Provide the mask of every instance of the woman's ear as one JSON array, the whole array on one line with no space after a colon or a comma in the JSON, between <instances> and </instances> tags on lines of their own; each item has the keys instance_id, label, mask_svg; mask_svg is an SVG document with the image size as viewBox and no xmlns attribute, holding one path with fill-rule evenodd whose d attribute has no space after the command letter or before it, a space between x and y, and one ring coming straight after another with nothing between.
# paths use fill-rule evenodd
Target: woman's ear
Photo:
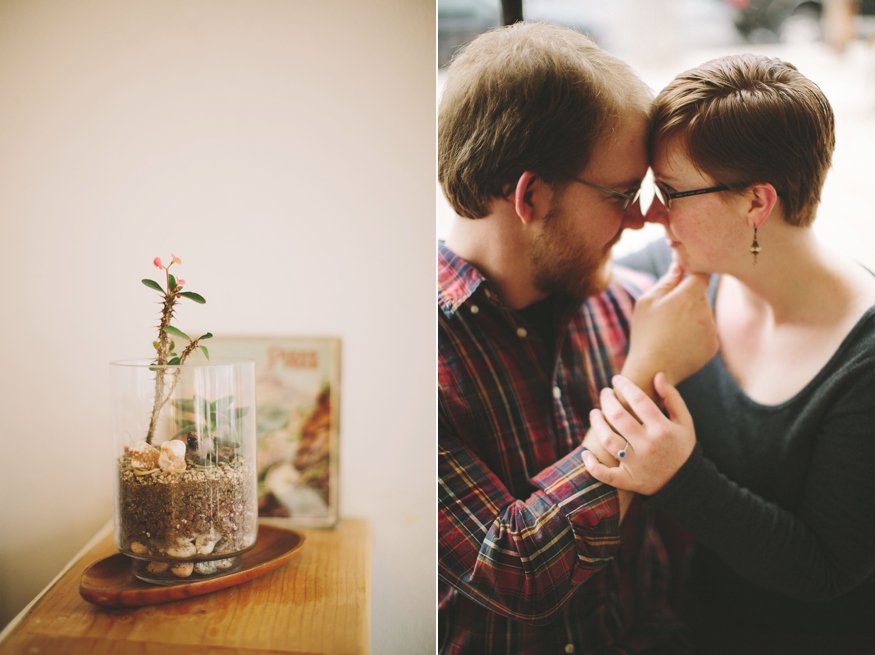
<instances>
[{"instance_id":1,"label":"woman's ear","mask_svg":"<svg viewBox=\"0 0 875 655\"><path fill-rule=\"evenodd\" d=\"M543 215L542 205L547 199L545 193L548 188L540 176L530 171L524 171L518 180L514 193L514 204L515 210L520 219L525 225L529 225Z\"/></svg>"},{"instance_id":2,"label":"woman's ear","mask_svg":"<svg viewBox=\"0 0 875 655\"><path fill-rule=\"evenodd\" d=\"M769 183L757 183L748 188L748 197L750 201L748 206L747 221L751 228L759 228L770 216L777 202L778 196L776 191L773 185Z\"/></svg>"}]
</instances>

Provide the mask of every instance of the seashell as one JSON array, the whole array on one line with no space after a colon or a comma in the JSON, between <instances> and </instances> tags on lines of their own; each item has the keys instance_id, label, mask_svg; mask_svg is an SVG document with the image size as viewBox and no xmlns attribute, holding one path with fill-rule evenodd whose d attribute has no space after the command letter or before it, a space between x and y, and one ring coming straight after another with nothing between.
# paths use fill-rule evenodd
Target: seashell
<instances>
[{"instance_id":1,"label":"seashell","mask_svg":"<svg viewBox=\"0 0 875 655\"><path fill-rule=\"evenodd\" d=\"M130 543L129 548L133 553L138 554L147 554L148 550L147 546L139 542L134 541Z\"/></svg>"},{"instance_id":2,"label":"seashell","mask_svg":"<svg viewBox=\"0 0 875 655\"><path fill-rule=\"evenodd\" d=\"M213 455L214 447L214 442L213 438L208 436L200 437L195 432L190 432L185 440L189 455L201 463L205 462Z\"/></svg>"},{"instance_id":3,"label":"seashell","mask_svg":"<svg viewBox=\"0 0 875 655\"><path fill-rule=\"evenodd\" d=\"M136 469L151 470L158 467L159 455L159 451L153 446L144 441L141 441L129 448L129 452L131 459L131 466Z\"/></svg>"},{"instance_id":4,"label":"seashell","mask_svg":"<svg viewBox=\"0 0 875 655\"><path fill-rule=\"evenodd\" d=\"M158 464L163 471L184 471L186 467L185 457L186 447L184 442L177 440L170 440L161 444L161 451L159 457Z\"/></svg>"},{"instance_id":5,"label":"seashell","mask_svg":"<svg viewBox=\"0 0 875 655\"><path fill-rule=\"evenodd\" d=\"M183 578L187 578L192 574L194 566L192 562L184 562L175 565L171 568L171 572L178 577Z\"/></svg>"}]
</instances>

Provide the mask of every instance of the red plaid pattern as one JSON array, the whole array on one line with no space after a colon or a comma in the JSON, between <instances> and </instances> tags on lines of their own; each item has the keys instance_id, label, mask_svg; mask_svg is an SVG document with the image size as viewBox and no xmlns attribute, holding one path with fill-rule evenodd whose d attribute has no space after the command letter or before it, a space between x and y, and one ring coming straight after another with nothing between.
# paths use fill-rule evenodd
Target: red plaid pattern
<instances>
[{"instance_id":1,"label":"red plaid pattern","mask_svg":"<svg viewBox=\"0 0 875 655\"><path fill-rule=\"evenodd\" d=\"M565 297L554 304L556 325L563 326L552 353L520 314L503 306L496 292L476 269L441 244L438 251L439 397L439 637L441 653L488 654L682 652L685 647L667 603L670 590L668 559L651 512L635 501L620 529L616 490L591 478L580 459L580 443L588 427L588 413L601 390L622 365L628 344L629 315L646 279L627 272L605 292L582 303Z\"/></svg>"}]
</instances>

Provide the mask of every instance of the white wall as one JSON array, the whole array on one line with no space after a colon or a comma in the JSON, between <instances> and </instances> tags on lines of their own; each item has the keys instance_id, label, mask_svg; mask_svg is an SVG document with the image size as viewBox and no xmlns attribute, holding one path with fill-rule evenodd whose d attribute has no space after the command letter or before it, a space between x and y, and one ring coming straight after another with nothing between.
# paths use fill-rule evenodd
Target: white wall
<instances>
[{"instance_id":1,"label":"white wall","mask_svg":"<svg viewBox=\"0 0 875 655\"><path fill-rule=\"evenodd\" d=\"M368 518L373 528L371 647L374 653L427 653L435 651L434 343L435 15L433 0L151 0L120 2L109 0L0 0L0 438L0 627L12 618L111 515L108 361L149 354L158 309L140 279L152 275L151 259L174 252L184 260L178 274L209 302L180 310L179 327L240 334L337 334L343 338L341 441L341 512Z\"/></svg>"}]
</instances>

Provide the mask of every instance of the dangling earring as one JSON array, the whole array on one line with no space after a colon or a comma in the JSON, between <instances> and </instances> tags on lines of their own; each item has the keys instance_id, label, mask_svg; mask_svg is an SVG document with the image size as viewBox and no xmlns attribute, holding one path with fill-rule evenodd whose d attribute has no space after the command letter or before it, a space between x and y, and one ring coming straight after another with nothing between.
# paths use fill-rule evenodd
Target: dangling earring
<instances>
[{"instance_id":1,"label":"dangling earring","mask_svg":"<svg viewBox=\"0 0 875 655\"><path fill-rule=\"evenodd\" d=\"M757 261L757 256L761 250L757 240L757 227L755 227L754 232L753 241L749 249L753 256L753 264L756 265Z\"/></svg>"}]
</instances>

